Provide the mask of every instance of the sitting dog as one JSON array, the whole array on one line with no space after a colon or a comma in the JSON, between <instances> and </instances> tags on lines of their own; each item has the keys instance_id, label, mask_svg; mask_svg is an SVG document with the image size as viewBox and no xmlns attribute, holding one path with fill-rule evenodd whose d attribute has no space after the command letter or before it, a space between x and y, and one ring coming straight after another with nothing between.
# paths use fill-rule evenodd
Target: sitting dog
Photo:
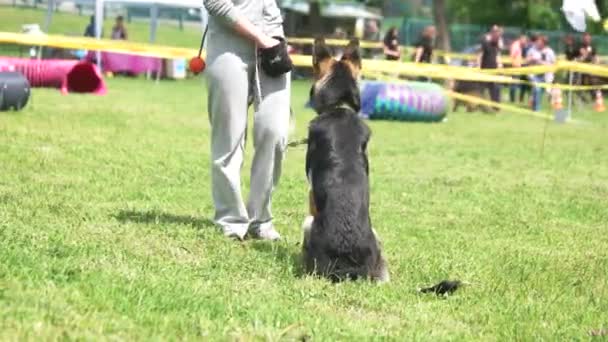
<instances>
[{"instance_id":1,"label":"sitting dog","mask_svg":"<svg viewBox=\"0 0 608 342\"><path fill-rule=\"evenodd\" d=\"M377 236L372 228L369 212L369 173L367 147L371 133L369 128L358 116L361 104L357 81L361 67L358 40L352 40L344 50L339 60L335 58L323 39L316 39L313 52L313 65L315 82L311 90L312 105L318 116L310 122L309 128L305 170L311 187L309 202L311 215L304 221L303 257L306 273L324 276L335 282L346 280L369 279L380 282L389 282L389 275Z\"/></svg>"}]
</instances>

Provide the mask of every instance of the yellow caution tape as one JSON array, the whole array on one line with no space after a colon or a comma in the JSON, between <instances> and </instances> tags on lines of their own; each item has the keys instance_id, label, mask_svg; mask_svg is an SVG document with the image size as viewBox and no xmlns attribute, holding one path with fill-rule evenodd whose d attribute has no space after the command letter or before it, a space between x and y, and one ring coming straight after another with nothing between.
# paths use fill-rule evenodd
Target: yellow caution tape
<instances>
[{"instance_id":1,"label":"yellow caution tape","mask_svg":"<svg viewBox=\"0 0 608 342\"><path fill-rule=\"evenodd\" d=\"M446 90L446 94L451 98L474 104L479 105L483 105L485 106L499 108L503 110L507 110L510 112L531 116L543 119L551 120L553 117L549 115L543 113L537 112L524 108L512 105L505 104L492 101L480 98L475 96L467 95L448 90Z\"/></svg>"},{"instance_id":2,"label":"yellow caution tape","mask_svg":"<svg viewBox=\"0 0 608 342\"><path fill-rule=\"evenodd\" d=\"M128 42L127 41L99 39L84 37L72 37L56 35L35 35L15 33L0 32L0 43L36 46L47 46L59 48L82 50L104 51L131 54L145 56L171 59L178 58L190 58L196 55L199 51L192 49L160 46L151 44Z\"/></svg>"},{"instance_id":3,"label":"yellow caution tape","mask_svg":"<svg viewBox=\"0 0 608 342\"><path fill-rule=\"evenodd\" d=\"M509 84L529 83L516 79L511 76L533 74L562 71L569 71L608 77L608 68L596 65L571 62L559 62L554 65L490 70L446 65L415 63L408 63L380 60L363 60L364 67L363 72L365 76L390 80L396 80L392 75L398 75L414 77L421 76L439 79L502 83ZM97 51L105 51L171 59L178 58L191 58L199 52L195 49L180 48L161 46L150 44L82 37L71 37L55 35L31 35L16 33L0 32L0 43L36 46L47 46L70 49L81 49ZM495 102L446 90L446 94L452 98L476 104L500 108L512 112L547 119L552 119L550 115L534 112L524 108ZM562 84L535 84L542 87L578 90L595 89L608 89L608 86L591 87L579 86L570 86ZM312 67L312 57L303 55L291 55L294 65L301 67ZM337 44L344 41L327 41ZM506 74L510 76L502 76L497 74ZM363 43L362 46L372 46Z\"/></svg>"},{"instance_id":4,"label":"yellow caution tape","mask_svg":"<svg viewBox=\"0 0 608 342\"><path fill-rule=\"evenodd\" d=\"M383 73L411 77L427 77L435 79L441 79L498 83L507 84L531 84L533 83L511 77L533 74L555 73L559 71L569 71L599 76L608 77L608 68L598 65L561 61L553 65L537 66L517 68L489 69L472 68L459 66L391 61L367 59L363 61L364 71L371 73ZM194 49L170 47L116 40L99 39L84 37L72 37L56 35L32 35L16 33L0 32L0 43L36 46L50 46L59 48L114 52L170 59L181 58L189 59L199 52ZM560 84L534 83L533 85L545 88L556 88L564 90L575 90L608 89L608 86L584 86ZM291 55L294 65L300 67L312 67L312 57L303 55ZM312 39L302 39L300 41L312 42ZM343 42L338 40L327 40L334 43Z\"/></svg>"},{"instance_id":5,"label":"yellow caution tape","mask_svg":"<svg viewBox=\"0 0 608 342\"><path fill-rule=\"evenodd\" d=\"M488 100L473 96L446 90L446 95L453 99L457 99L466 102L474 104L497 108L508 111L508 112L523 115L534 117L546 120L552 120L555 118L548 114L533 111L529 109L507 104L502 103L498 103ZM580 120L569 118L568 122L579 124L586 123Z\"/></svg>"},{"instance_id":6,"label":"yellow caution tape","mask_svg":"<svg viewBox=\"0 0 608 342\"><path fill-rule=\"evenodd\" d=\"M443 57L473 61L477 60L478 54L472 54L449 52L435 49L433 52L435 55ZM373 41L360 41L360 47L364 49L383 49L383 42ZM288 40L290 44L311 45L314 43L314 39L310 38L290 37ZM327 45L334 46L344 46L348 44L348 40L338 39L326 39L325 41ZM407 54L414 53L415 47L411 46L400 46ZM502 56L500 61L504 64L510 64L510 58L507 56Z\"/></svg>"}]
</instances>

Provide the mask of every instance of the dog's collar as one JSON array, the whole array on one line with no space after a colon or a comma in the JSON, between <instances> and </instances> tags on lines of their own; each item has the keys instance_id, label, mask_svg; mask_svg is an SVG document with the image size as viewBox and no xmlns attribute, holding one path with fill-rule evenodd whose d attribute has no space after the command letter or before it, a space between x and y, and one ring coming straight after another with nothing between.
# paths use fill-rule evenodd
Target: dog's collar
<instances>
[{"instance_id":1,"label":"dog's collar","mask_svg":"<svg viewBox=\"0 0 608 342\"><path fill-rule=\"evenodd\" d=\"M349 105L345 103L341 103L341 104L329 107L328 108L329 110L333 110L340 109L350 111L356 113L357 113L357 111Z\"/></svg>"}]
</instances>

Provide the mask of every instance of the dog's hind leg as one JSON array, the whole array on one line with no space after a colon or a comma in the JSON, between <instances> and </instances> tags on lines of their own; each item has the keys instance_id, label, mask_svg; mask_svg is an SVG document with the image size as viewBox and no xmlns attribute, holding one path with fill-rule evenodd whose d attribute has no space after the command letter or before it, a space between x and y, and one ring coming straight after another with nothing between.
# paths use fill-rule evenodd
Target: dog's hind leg
<instances>
[{"instance_id":1,"label":"dog's hind leg","mask_svg":"<svg viewBox=\"0 0 608 342\"><path fill-rule=\"evenodd\" d=\"M378 264L375 267L370 274L372 280L378 283L386 283L390 282L390 276L387 265L385 259L381 256L380 255Z\"/></svg>"},{"instance_id":2,"label":"dog's hind leg","mask_svg":"<svg viewBox=\"0 0 608 342\"><path fill-rule=\"evenodd\" d=\"M370 273L371 279L379 283L388 283L390 280L390 276L386 262L382 255L380 255L378 263ZM378 245L378 249L381 254L381 248L382 244L377 233L373 227L371 232L373 233Z\"/></svg>"},{"instance_id":3,"label":"dog's hind leg","mask_svg":"<svg viewBox=\"0 0 608 342\"><path fill-rule=\"evenodd\" d=\"M309 244L310 236L314 221L314 217L312 216L307 216L302 225L303 236L302 245L303 254L304 254L306 254L307 248ZM304 259L305 258L307 257L304 255Z\"/></svg>"},{"instance_id":4,"label":"dog's hind leg","mask_svg":"<svg viewBox=\"0 0 608 342\"><path fill-rule=\"evenodd\" d=\"M307 216L303 222L302 224L303 236L304 245L306 245L309 239L310 234L314 221L314 217L312 216Z\"/></svg>"},{"instance_id":5,"label":"dog's hind leg","mask_svg":"<svg viewBox=\"0 0 608 342\"><path fill-rule=\"evenodd\" d=\"M315 273L316 269L315 265L316 263L313 257L310 253L309 246L311 233L314 222L314 217L311 215L306 217L302 224L303 237L302 244L302 252L300 258L301 263L304 267L306 273L311 274Z\"/></svg>"}]
</instances>

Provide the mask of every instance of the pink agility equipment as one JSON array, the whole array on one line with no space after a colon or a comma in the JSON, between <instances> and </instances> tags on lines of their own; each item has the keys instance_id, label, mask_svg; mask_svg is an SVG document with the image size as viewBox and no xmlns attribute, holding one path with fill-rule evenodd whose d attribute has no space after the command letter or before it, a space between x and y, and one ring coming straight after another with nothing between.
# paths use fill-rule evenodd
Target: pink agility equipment
<instances>
[{"instance_id":1,"label":"pink agility equipment","mask_svg":"<svg viewBox=\"0 0 608 342\"><path fill-rule=\"evenodd\" d=\"M22 73L28 80L32 87L44 87L59 88L63 94L74 93L89 93L97 95L103 95L107 93L107 88L104 79L96 65L87 62L83 62L72 60L61 60L51 59L45 60L31 59L0 57L0 71L14 71Z\"/></svg>"}]
</instances>

